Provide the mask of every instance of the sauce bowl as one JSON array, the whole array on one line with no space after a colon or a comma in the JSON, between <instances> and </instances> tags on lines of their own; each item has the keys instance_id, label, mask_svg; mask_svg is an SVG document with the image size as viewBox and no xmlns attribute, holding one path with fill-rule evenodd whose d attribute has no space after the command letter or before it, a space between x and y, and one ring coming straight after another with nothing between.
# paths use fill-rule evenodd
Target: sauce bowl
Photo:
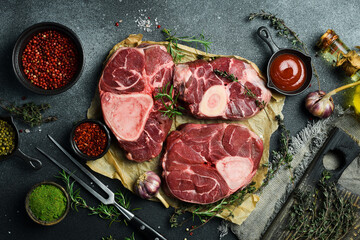
<instances>
[{"instance_id":1,"label":"sauce bowl","mask_svg":"<svg viewBox=\"0 0 360 240\"><path fill-rule=\"evenodd\" d=\"M287 48L281 49L276 45L271 36L269 31L266 27L262 26L257 31L258 36L267 44L272 52L272 55L267 65L267 77L268 81L267 86L272 89L273 89L282 94L290 96L297 95L301 93L308 88L311 82L312 74L311 57L308 56L297 50ZM306 74L305 79L302 85L296 89L287 91L276 86L270 74L270 69L272 64L277 57L284 54L288 54L293 55L301 60L304 65L304 69Z\"/></svg>"},{"instance_id":2,"label":"sauce bowl","mask_svg":"<svg viewBox=\"0 0 360 240\"><path fill-rule=\"evenodd\" d=\"M29 156L22 152L19 147L19 134L17 129L13 121L13 117L11 116L0 116L0 119L10 124L15 132L15 148L10 154L6 155L1 155L0 157L0 161L7 159L13 156L16 156L22 159L30 165L30 167L31 167L37 170L38 168L39 170L42 166L42 162L39 160L35 158Z\"/></svg>"}]
</instances>

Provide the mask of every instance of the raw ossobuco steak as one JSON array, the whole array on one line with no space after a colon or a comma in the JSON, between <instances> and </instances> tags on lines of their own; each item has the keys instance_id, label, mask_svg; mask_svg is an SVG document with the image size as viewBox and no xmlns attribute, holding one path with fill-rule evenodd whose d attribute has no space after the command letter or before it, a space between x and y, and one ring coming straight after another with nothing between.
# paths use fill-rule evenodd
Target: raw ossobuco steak
<instances>
[{"instance_id":1,"label":"raw ossobuco steak","mask_svg":"<svg viewBox=\"0 0 360 240\"><path fill-rule=\"evenodd\" d=\"M136 48L120 48L111 56L103 70L99 85L100 98L103 115L106 123L116 137L120 145L127 153L127 158L138 162L145 161L157 156L161 151L163 143L170 129L172 122L170 119L159 112L163 107L161 100L155 101L154 96L167 84L171 81L173 76L174 64L171 55L167 53L166 47L157 45L141 45Z\"/></svg>"},{"instance_id":2,"label":"raw ossobuco steak","mask_svg":"<svg viewBox=\"0 0 360 240\"><path fill-rule=\"evenodd\" d=\"M252 117L260 111L259 103L267 104L271 98L271 92L265 87L265 83L253 66L247 62L233 58L221 57L209 62L202 60L198 60L191 62L176 65L174 75L174 86L179 94L179 99L189 112L196 117L202 119L224 119L239 120ZM224 77L221 77L214 73L214 70L225 71L229 74L233 74L238 80L238 82L232 81ZM247 87L256 97L248 96Z\"/></svg>"},{"instance_id":3,"label":"raw ossobuco steak","mask_svg":"<svg viewBox=\"0 0 360 240\"><path fill-rule=\"evenodd\" d=\"M237 124L229 124L221 123L219 124L185 124L180 126L179 129L171 133L167 139L165 152L162 158L163 176L165 180L165 186L168 193L178 199L187 202L201 204L207 204L215 202L224 198L230 195L239 189L244 187L250 183L258 168L263 152L263 145L262 140L245 126Z\"/></svg>"}]
</instances>

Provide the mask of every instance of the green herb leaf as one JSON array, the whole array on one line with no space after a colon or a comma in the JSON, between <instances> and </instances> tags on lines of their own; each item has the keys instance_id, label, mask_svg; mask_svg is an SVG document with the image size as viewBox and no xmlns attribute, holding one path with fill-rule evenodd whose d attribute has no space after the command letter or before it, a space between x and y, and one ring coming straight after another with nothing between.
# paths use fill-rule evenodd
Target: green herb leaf
<instances>
[{"instance_id":1,"label":"green herb leaf","mask_svg":"<svg viewBox=\"0 0 360 240\"><path fill-rule=\"evenodd\" d=\"M52 116L44 118L43 119L42 112L50 108L50 104L36 104L32 102L28 103L18 106L12 103L0 99L0 107L7 111L11 114L20 119L24 122L32 127L40 125L43 123L45 123L58 120L56 116ZM6 105L2 103L5 101Z\"/></svg>"},{"instance_id":2,"label":"green herb leaf","mask_svg":"<svg viewBox=\"0 0 360 240\"><path fill-rule=\"evenodd\" d=\"M155 96L155 100L159 100L160 99L162 103L165 108L165 110L158 110L161 112L166 116L167 116L171 119L172 119L177 115L182 115L181 110L184 110L184 108L178 105L177 101L178 99L179 94L175 95L175 97L173 97L173 92L174 88L171 84L169 91L167 90L169 85L169 83L162 88L161 92L157 93ZM167 100L169 101L164 101Z\"/></svg>"},{"instance_id":3,"label":"green herb leaf","mask_svg":"<svg viewBox=\"0 0 360 240\"><path fill-rule=\"evenodd\" d=\"M179 41L189 43L195 43L197 48L199 44L203 46L204 46L206 53L210 48L210 44L213 43L208 40L210 39L206 39L204 35L200 33L199 37L194 36L188 37L189 36L181 37L177 37L176 34L171 32L173 31L165 28L162 31L166 38L166 39L169 43L167 47L167 50L171 55L176 63L181 61L184 56L185 56L182 50L178 48L178 45L177 45Z\"/></svg>"},{"instance_id":4,"label":"green herb leaf","mask_svg":"<svg viewBox=\"0 0 360 240\"><path fill-rule=\"evenodd\" d=\"M279 124L280 138L279 143L280 141L280 147L278 151L272 151L273 158L270 164L266 164L268 165L268 171L266 175L266 177L260 189L266 186L269 182L275 175L282 166L284 166L288 169L291 169L291 163L293 159L293 155L289 152L289 146L291 142L291 138L290 131L286 129L283 119L278 115L275 117Z\"/></svg>"},{"instance_id":5,"label":"green herb leaf","mask_svg":"<svg viewBox=\"0 0 360 240\"><path fill-rule=\"evenodd\" d=\"M295 201L291 209L290 218L288 229L290 232L287 239L342 239L354 225L356 220L356 208L350 199L345 199L340 195L335 183L327 181L331 178L330 173L326 170L322 173L322 177L319 182L317 188L311 191L295 191Z\"/></svg>"}]
</instances>

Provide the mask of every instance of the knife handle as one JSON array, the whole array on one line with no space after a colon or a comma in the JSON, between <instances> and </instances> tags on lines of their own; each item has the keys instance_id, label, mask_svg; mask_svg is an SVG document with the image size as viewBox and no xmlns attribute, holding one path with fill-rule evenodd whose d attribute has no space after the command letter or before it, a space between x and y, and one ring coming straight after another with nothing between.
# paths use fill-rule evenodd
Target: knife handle
<instances>
[{"instance_id":1,"label":"knife handle","mask_svg":"<svg viewBox=\"0 0 360 240\"><path fill-rule=\"evenodd\" d=\"M134 215L132 219L127 221L147 239L152 240L167 240L167 239L154 229L139 218L135 216Z\"/></svg>"}]
</instances>

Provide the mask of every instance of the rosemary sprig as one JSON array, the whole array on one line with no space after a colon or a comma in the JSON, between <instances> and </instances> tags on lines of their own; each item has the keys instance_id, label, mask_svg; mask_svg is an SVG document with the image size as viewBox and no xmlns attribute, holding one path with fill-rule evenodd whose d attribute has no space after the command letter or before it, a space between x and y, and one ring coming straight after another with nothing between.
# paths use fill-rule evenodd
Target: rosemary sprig
<instances>
[{"instance_id":1,"label":"rosemary sprig","mask_svg":"<svg viewBox=\"0 0 360 240\"><path fill-rule=\"evenodd\" d=\"M100 240L117 240L115 238L110 235L111 236L106 237L102 237L102 239ZM124 240L135 240L135 236L133 232L132 235L129 237L125 237Z\"/></svg>"},{"instance_id":2,"label":"rosemary sprig","mask_svg":"<svg viewBox=\"0 0 360 240\"><path fill-rule=\"evenodd\" d=\"M261 187L259 188L262 188L266 186L269 182L275 175L282 166L284 166L288 169L291 169L291 163L293 159L293 155L289 152L289 146L291 142L291 138L290 131L286 129L283 119L278 115L275 117L278 122L279 126L280 134L280 147L278 151L272 151L273 158L270 164L263 164L263 166L268 167L268 171L266 175L266 177Z\"/></svg>"},{"instance_id":3,"label":"rosemary sprig","mask_svg":"<svg viewBox=\"0 0 360 240\"><path fill-rule=\"evenodd\" d=\"M97 215L103 219L110 220L110 226L114 222L126 222L122 215L118 210L118 209L113 206L101 204L96 207L89 206L86 202L80 195L80 189L75 189L74 186L75 181L71 182L69 175L62 171L59 176L55 176L60 179L65 183L66 187L66 191L68 192L71 202L71 206L76 212L80 208L89 209L89 215ZM115 199L123 208L130 209L130 202L126 195L124 195L120 190L115 193Z\"/></svg>"},{"instance_id":4,"label":"rosemary sprig","mask_svg":"<svg viewBox=\"0 0 360 240\"><path fill-rule=\"evenodd\" d=\"M125 237L124 240L135 240L135 237L133 232L132 235L129 237Z\"/></svg>"},{"instance_id":5,"label":"rosemary sprig","mask_svg":"<svg viewBox=\"0 0 360 240\"><path fill-rule=\"evenodd\" d=\"M187 211L192 212L192 220L196 217L200 220L201 224L199 226L195 226L189 231L193 231L204 225L219 214L220 214L225 210L229 211L229 217L231 217L233 209L230 209L231 206L236 205L240 205L244 200L247 195L252 193L256 190L255 186L255 182L251 182L248 186L238 191L230 196L212 204L202 205L199 204L185 205L176 209L174 213L170 219L171 227L176 227L180 226L185 223L188 219L182 222L178 223L179 216L183 214Z\"/></svg>"},{"instance_id":6,"label":"rosemary sprig","mask_svg":"<svg viewBox=\"0 0 360 240\"><path fill-rule=\"evenodd\" d=\"M237 77L236 77L232 74L230 74L225 71L221 71L217 69L215 69L214 72L216 75L229 79L230 81L237 82L244 88L246 92L244 93L249 97L255 99L255 103L258 108L263 109L266 107L266 103L262 100L261 101L259 100L257 95L252 92L248 87L239 82Z\"/></svg>"},{"instance_id":7,"label":"rosemary sprig","mask_svg":"<svg viewBox=\"0 0 360 240\"><path fill-rule=\"evenodd\" d=\"M200 44L203 45L205 49L206 53L210 48L210 44L213 43L208 40L210 39L206 39L204 35L200 33L199 37L194 36L188 37L190 36L178 37L177 38L176 33L172 33L172 30L170 30L165 28L161 30L165 34L166 39L169 43L167 47L168 52L170 53L173 58L175 62L180 62L183 57L185 56L183 52L178 46L178 42L195 43L197 49L199 43Z\"/></svg>"},{"instance_id":8,"label":"rosemary sprig","mask_svg":"<svg viewBox=\"0 0 360 240\"><path fill-rule=\"evenodd\" d=\"M40 104L38 105L32 102L17 106L14 104L0 99L0 107L7 111L14 116L19 118L24 122L32 127L40 125L43 123L45 123L58 120L56 116L52 116L44 118L43 119L42 112L50 108L50 104Z\"/></svg>"},{"instance_id":9,"label":"rosemary sprig","mask_svg":"<svg viewBox=\"0 0 360 240\"><path fill-rule=\"evenodd\" d=\"M177 115L182 115L181 110L185 109L177 104L179 94L177 94L174 98L173 96L173 92L174 88L172 84L168 92L168 89L169 83L162 88L161 92L157 93L155 96L155 100L156 100L160 99L166 110L158 110L161 112L165 115L172 119Z\"/></svg>"},{"instance_id":10,"label":"rosemary sprig","mask_svg":"<svg viewBox=\"0 0 360 240\"><path fill-rule=\"evenodd\" d=\"M354 224L356 219L356 208L350 200L340 196L335 183L327 181L331 178L329 171L325 170L322 175L317 188L312 191L299 191L295 192L295 202L292 206L288 228L290 232L287 239L342 239L348 232Z\"/></svg>"},{"instance_id":11,"label":"rosemary sprig","mask_svg":"<svg viewBox=\"0 0 360 240\"><path fill-rule=\"evenodd\" d=\"M284 37L289 40L294 47L301 49L308 55L310 55L307 47L305 43L299 38L298 34L286 25L284 20L280 18L279 18L274 14L261 10L260 12L256 13L250 13L249 17L248 18L250 21L255 19L256 18L261 18L261 19L270 21L272 27L276 30L278 35ZM319 76L315 67L313 63L312 64L313 72L317 79L319 91L321 89L320 86L320 81Z\"/></svg>"}]
</instances>

